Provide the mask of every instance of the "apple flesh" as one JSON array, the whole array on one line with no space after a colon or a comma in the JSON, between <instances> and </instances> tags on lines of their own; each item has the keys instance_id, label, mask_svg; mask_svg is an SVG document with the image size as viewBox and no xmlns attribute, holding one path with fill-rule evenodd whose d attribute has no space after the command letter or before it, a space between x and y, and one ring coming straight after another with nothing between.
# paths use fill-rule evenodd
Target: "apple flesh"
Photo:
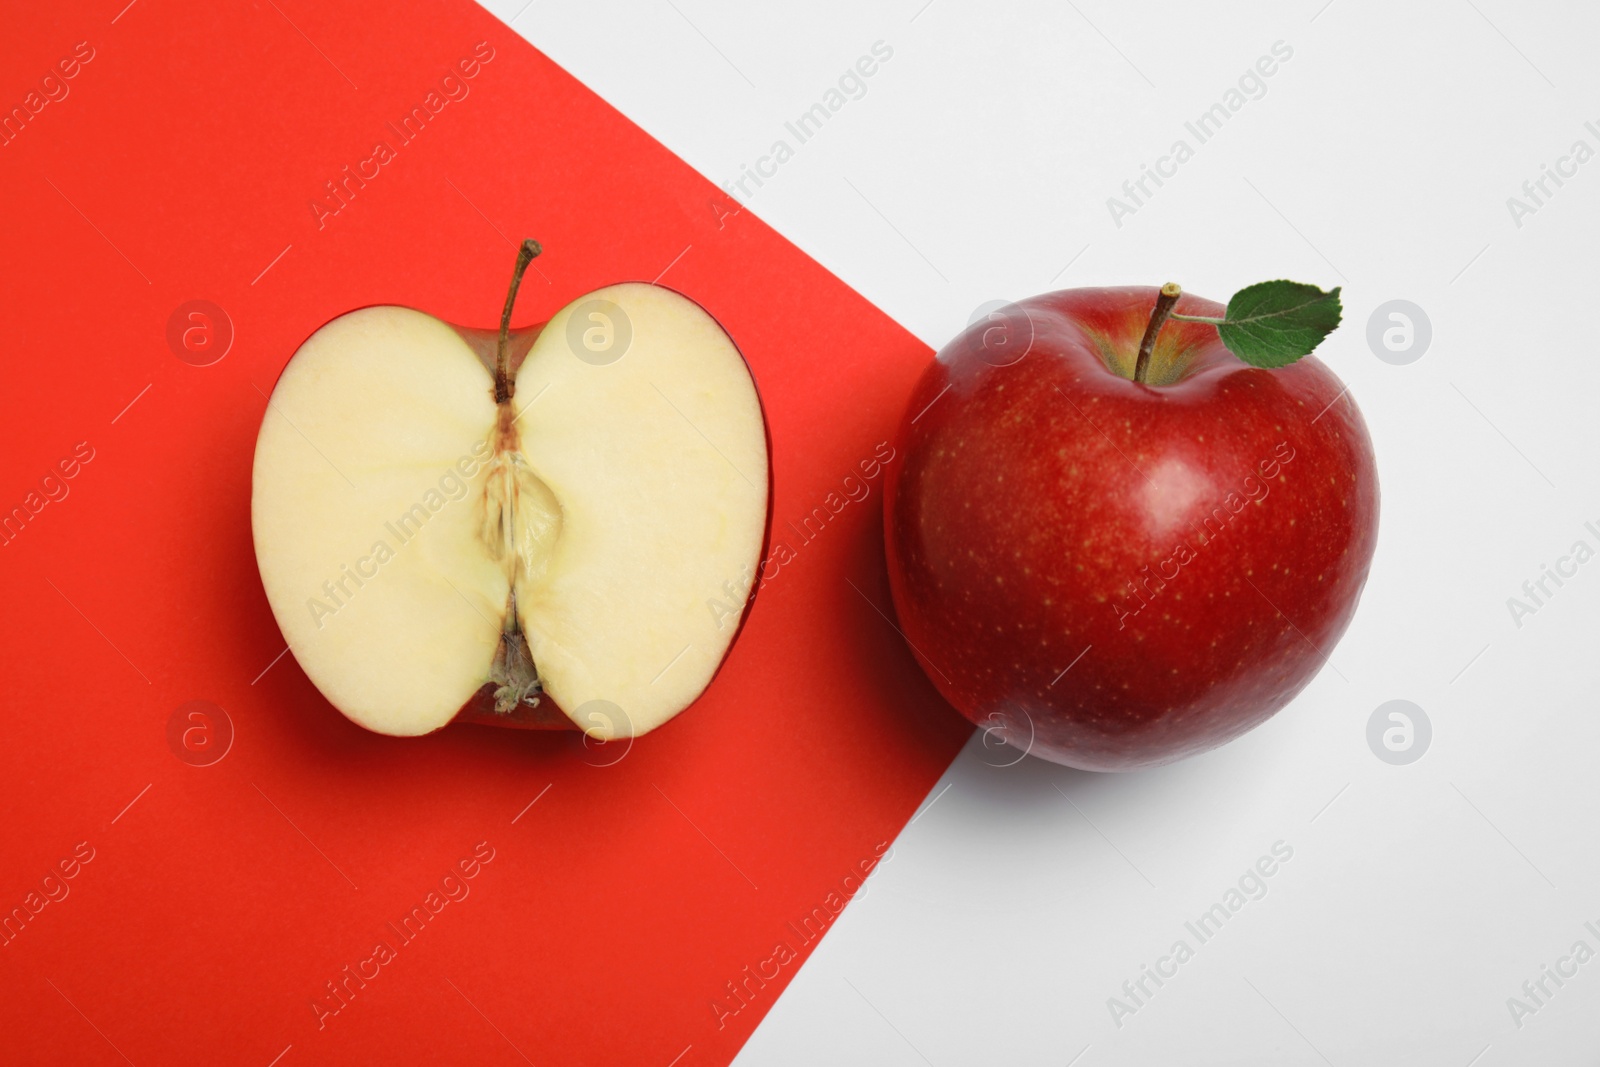
<instances>
[{"instance_id":1,"label":"apple flesh","mask_svg":"<svg viewBox=\"0 0 1600 1067\"><path fill-rule=\"evenodd\" d=\"M1248 366L1225 348L1211 324L1169 321L1159 335L1145 383L1132 380L1137 352L1158 293L1154 287L1063 290L1022 301L971 327L943 349L914 389L900 433L902 462L890 472L885 498L887 556L894 603L907 640L936 687L961 713L1011 744L1058 763L1091 770L1124 770L1166 763L1218 746L1268 719L1311 681L1352 619L1375 547L1379 495L1371 442L1355 403L1332 372L1312 355L1272 371ZM1222 316L1221 305L1185 295L1175 308L1182 315Z\"/></svg>"},{"instance_id":2,"label":"apple flesh","mask_svg":"<svg viewBox=\"0 0 1600 1067\"><path fill-rule=\"evenodd\" d=\"M271 608L297 661L332 705L367 729L391 735L425 735L455 720L525 727L577 727L602 740L641 735L673 717L705 690L739 628L705 607L728 583L747 600L767 527L769 471L764 419L749 368L722 328L693 301L660 286L631 283L604 288L568 305L543 326L508 334L508 397L496 400L496 333L455 327L413 309L374 306L338 317L311 336L288 363L271 396L254 455L252 522L260 574Z\"/></svg>"}]
</instances>

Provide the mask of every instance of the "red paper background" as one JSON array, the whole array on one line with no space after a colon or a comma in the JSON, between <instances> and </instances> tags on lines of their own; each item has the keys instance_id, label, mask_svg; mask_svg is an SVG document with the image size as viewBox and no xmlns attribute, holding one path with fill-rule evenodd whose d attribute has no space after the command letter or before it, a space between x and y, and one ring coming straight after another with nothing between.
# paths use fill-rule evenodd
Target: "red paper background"
<instances>
[{"instance_id":1,"label":"red paper background","mask_svg":"<svg viewBox=\"0 0 1600 1067\"><path fill-rule=\"evenodd\" d=\"M5 708L0 770L0 913L11 913L82 840L96 854L0 951L0 1054L7 1062L393 1062L725 1064L800 965L791 962L720 1029L712 1001L791 932L904 824L969 732L935 697L891 626L881 558L880 479L803 547L792 528L891 433L927 349L823 269L710 184L478 7L449 0L401 13L389 4L111 2L13 7L0 46L0 107L9 112L81 40L96 54L0 153L3 389L0 393L0 515L19 505L82 440L95 456L0 552ZM545 244L515 317L528 324L603 283L656 277L697 299L722 321L750 359L769 414L775 469L774 535L797 551L762 592L724 670L701 703L609 765L571 738L458 726L421 740L382 739L347 723L306 680L284 648L257 578L249 529L249 470L266 396L298 343L330 317L369 303L398 303L478 326L496 321L517 238ZM320 229L307 203L357 161L480 40L496 51L469 86ZM481 840L495 859L321 1029L311 1000L359 960ZM166 343L167 317L191 298L220 304L237 332L230 353L211 367L180 362ZM212 767L185 764L167 743L168 717L191 699L220 704L237 731L230 752Z\"/></svg>"}]
</instances>

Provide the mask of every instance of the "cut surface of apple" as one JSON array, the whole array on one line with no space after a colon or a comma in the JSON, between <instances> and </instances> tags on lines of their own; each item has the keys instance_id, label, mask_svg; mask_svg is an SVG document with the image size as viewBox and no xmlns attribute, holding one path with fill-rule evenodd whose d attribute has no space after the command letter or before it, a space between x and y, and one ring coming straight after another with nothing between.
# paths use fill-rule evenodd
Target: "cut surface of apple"
<instances>
[{"instance_id":1,"label":"cut surface of apple","mask_svg":"<svg viewBox=\"0 0 1600 1067\"><path fill-rule=\"evenodd\" d=\"M740 619L709 608L707 602L747 604L767 526L769 471L764 419L751 375L737 348L713 318L688 298L653 284L625 283L582 296L540 327L511 334L510 350L520 355L505 402L497 402L491 334L458 329L419 311L373 306L334 319L308 339L288 364L270 398L254 456L252 520L259 569L272 610L297 661L330 702L363 727L393 736L426 734L453 721L472 701L494 709L471 719L512 724L575 725L601 740L642 735L686 708L704 690L729 649Z\"/></svg>"}]
</instances>

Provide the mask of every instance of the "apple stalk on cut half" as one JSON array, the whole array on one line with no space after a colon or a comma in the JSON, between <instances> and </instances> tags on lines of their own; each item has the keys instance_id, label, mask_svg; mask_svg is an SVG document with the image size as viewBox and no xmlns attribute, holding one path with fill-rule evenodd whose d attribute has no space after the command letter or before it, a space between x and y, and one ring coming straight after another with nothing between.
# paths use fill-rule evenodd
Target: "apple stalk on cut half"
<instances>
[{"instance_id":1,"label":"apple stalk on cut half","mask_svg":"<svg viewBox=\"0 0 1600 1067\"><path fill-rule=\"evenodd\" d=\"M748 603L768 523L769 462L763 413L749 369L734 343L711 316L692 300L656 284L620 283L581 297L539 327L508 329L518 285L539 246L530 240L521 247L498 332L457 327L408 307L369 307L340 316L314 333L291 358L269 399L254 457L252 523L260 574L272 611L299 664L328 701L359 725L387 735L424 735L456 720L531 728L579 728L600 741L642 735L681 712L706 689L740 627L705 606L731 589Z\"/></svg>"}]
</instances>

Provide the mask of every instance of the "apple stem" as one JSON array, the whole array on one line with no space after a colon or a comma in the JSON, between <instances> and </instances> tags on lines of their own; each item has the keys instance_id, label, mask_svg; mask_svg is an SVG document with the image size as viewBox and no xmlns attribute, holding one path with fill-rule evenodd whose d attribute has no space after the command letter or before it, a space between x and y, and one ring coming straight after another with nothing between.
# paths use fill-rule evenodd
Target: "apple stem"
<instances>
[{"instance_id":1,"label":"apple stem","mask_svg":"<svg viewBox=\"0 0 1600 1067\"><path fill-rule=\"evenodd\" d=\"M525 239L519 249L501 319L498 341L495 383L495 397L497 404L506 404L512 396L513 386L508 373L508 340L510 320L520 284L527 268L533 259L541 253L542 248L538 242L532 239Z\"/></svg>"},{"instance_id":2,"label":"apple stem","mask_svg":"<svg viewBox=\"0 0 1600 1067\"><path fill-rule=\"evenodd\" d=\"M1143 384L1146 379L1156 339L1169 316L1182 291L1177 283L1170 282L1162 285L1139 348L1132 381Z\"/></svg>"}]
</instances>

